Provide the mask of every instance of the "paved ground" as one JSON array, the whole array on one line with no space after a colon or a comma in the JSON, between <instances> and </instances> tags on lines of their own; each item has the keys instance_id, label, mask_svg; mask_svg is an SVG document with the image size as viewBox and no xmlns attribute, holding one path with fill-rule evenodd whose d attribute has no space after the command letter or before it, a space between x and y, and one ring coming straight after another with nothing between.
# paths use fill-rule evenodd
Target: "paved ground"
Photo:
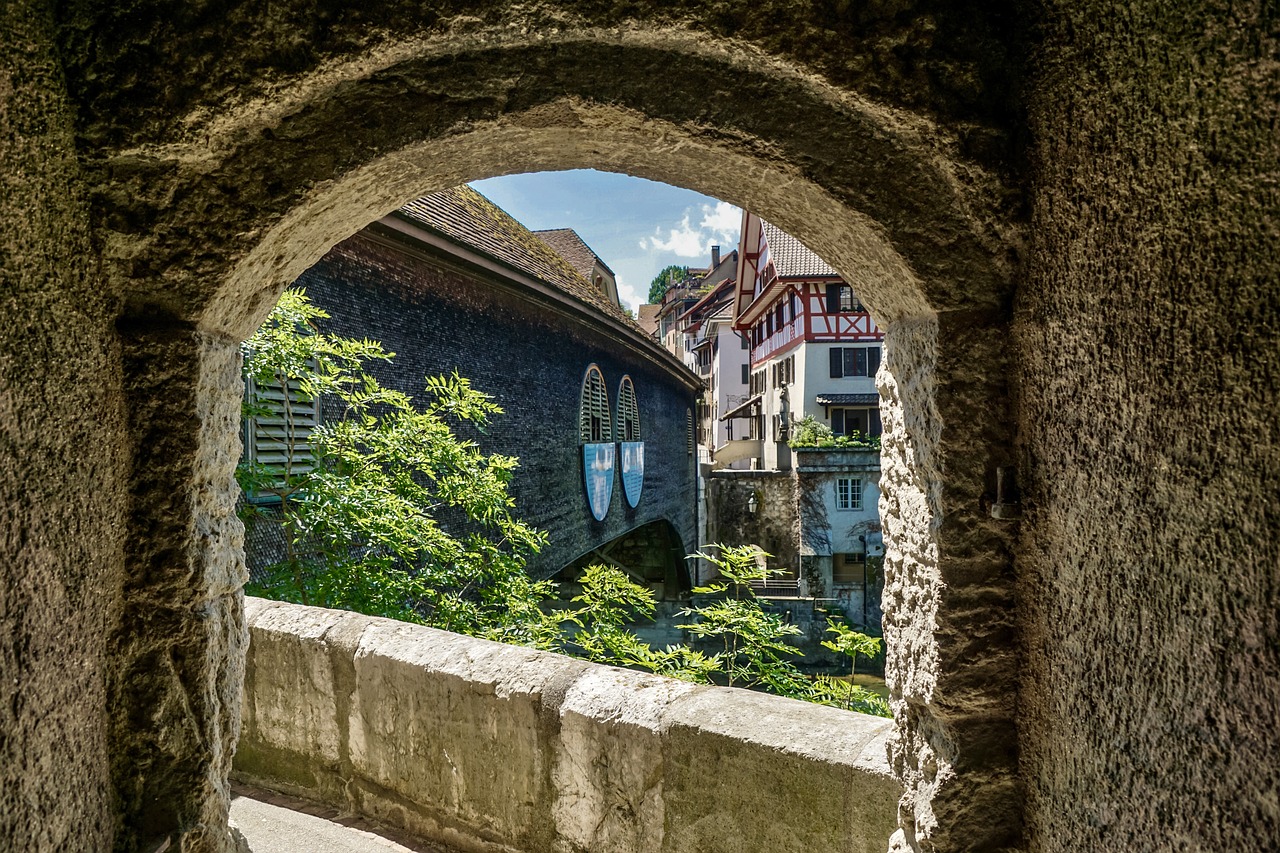
<instances>
[{"instance_id":1,"label":"paved ground","mask_svg":"<svg viewBox=\"0 0 1280 853\"><path fill-rule=\"evenodd\" d=\"M403 835L360 819L342 816L334 810L258 789L235 786L230 814L232 826L240 830L254 853L449 853L443 849L409 839Z\"/></svg>"}]
</instances>

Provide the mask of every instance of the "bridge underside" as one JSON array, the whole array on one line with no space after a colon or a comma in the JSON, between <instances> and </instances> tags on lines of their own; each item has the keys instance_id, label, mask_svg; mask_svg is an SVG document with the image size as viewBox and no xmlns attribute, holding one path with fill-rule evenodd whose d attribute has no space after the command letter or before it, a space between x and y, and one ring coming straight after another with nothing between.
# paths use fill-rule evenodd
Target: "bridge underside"
<instances>
[{"instance_id":1,"label":"bridge underside","mask_svg":"<svg viewBox=\"0 0 1280 853\"><path fill-rule=\"evenodd\" d=\"M617 568L626 573L631 580L653 590L658 601L676 600L687 596L692 587L684 543L675 528L664 519L640 526L579 557L565 566L554 576L555 580L569 587L562 587L562 594L569 596L577 594L576 582L585 568L598 563Z\"/></svg>"}]
</instances>

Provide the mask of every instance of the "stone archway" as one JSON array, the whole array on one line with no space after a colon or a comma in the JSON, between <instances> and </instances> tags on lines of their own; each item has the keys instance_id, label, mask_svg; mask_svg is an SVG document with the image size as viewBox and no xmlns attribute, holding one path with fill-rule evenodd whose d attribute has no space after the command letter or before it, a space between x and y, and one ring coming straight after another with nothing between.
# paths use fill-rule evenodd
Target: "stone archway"
<instances>
[{"instance_id":1,"label":"stone archway","mask_svg":"<svg viewBox=\"0 0 1280 853\"><path fill-rule=\"evenodd\" d=\"M958 160L949 133L908 113L870 104L758 54L733 55L682 33L564 34L552 44L526 37L485 42L472 37L383 45L375 61L351 62L293 81L270 102L222 104L191 119L181 132L105 158L95 207L112 285L123 297L121 328L134 450L133 508L128 557L138 581L126 586L125 627L115 646L114 776L138 843L197 824L215 827L225 820L225 777L235 739L243 632L238 593L241 563L230 476L238 440L237 343L265 314L280 289L337 241L414 195L505 172L584 167L618 170L697 189L751 208L787 229L862 284L863 297L888 331L881 389L887 401L882 510L887 542L885 613L889 674L900 731L892 760L906 787L898 846L1016 845L1020 832L1013 711L1015 676L1009 531L984 512L1011 452L1004 345L1013 272L998 179ZM152 727L191 733L176 744L136 727L153 706ZM751 95L710 103L693 93L739 90Z\"/></svg>"}]
</instances>

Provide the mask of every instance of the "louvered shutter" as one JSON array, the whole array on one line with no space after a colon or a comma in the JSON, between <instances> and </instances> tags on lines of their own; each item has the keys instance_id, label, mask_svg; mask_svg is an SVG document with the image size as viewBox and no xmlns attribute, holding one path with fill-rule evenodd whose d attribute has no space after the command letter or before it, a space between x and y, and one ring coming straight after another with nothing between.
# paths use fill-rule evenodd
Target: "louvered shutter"
<instances>
[{"instance_id":1,"label":"louvered shutter","mask_svg":"<svg viewBox=\"0 0 1280 853\"><path fill-rule=\"evenodd\" d=\"M281 485L311 470L315 464L311 435L320 422L320 408L318 399L307 398L302 392L300 380L262 384L246 378L246 393L255 406L266 410L246 421L246 455L249 461L267 467L273 479Z\"/></svg>"},{"instance_id":2,"label":"louvered shutter","mask_svg":"<svg viewBox=\"0 0 1280 853\"><path fill-rule=\"evenodd\" d=\"M630 377L624 377L619 387L617 420L619 433L618 440L623 441L640 441L640 427L638 409L634 387ZM700 408L704 402L699 401Z\"/></svg>"},{"instance_id":3,"label":"louvered shutter","mask_svg":"<svg viewBox=\"0 0 1280 853\"><path fill-rule=\"evenodd\" d=\"M612 441L612 427L607 392L602 374L596 365L591 365L585 375L580 401L580 438L583 443L596 443Z\"/></svg>"}]
</instances>

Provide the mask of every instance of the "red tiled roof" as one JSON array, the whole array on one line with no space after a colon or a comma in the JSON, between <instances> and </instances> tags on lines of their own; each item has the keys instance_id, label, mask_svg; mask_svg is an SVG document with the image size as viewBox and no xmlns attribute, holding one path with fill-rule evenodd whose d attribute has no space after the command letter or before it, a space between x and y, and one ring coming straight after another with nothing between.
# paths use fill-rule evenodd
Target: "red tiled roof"
<instances>
[{"instance_id":1,"label":"red tiled roof","mask_svg":"<svg viewBox=\"0 0 1280 853\"><path fill-rule=\"evenodd\" d=\"M816 254L794 237L768 222L762 219L761 226L769 247L771 259L780 278L802 278L831 276L836 277L840 275Z\"/></svg>"}]
</instances>

